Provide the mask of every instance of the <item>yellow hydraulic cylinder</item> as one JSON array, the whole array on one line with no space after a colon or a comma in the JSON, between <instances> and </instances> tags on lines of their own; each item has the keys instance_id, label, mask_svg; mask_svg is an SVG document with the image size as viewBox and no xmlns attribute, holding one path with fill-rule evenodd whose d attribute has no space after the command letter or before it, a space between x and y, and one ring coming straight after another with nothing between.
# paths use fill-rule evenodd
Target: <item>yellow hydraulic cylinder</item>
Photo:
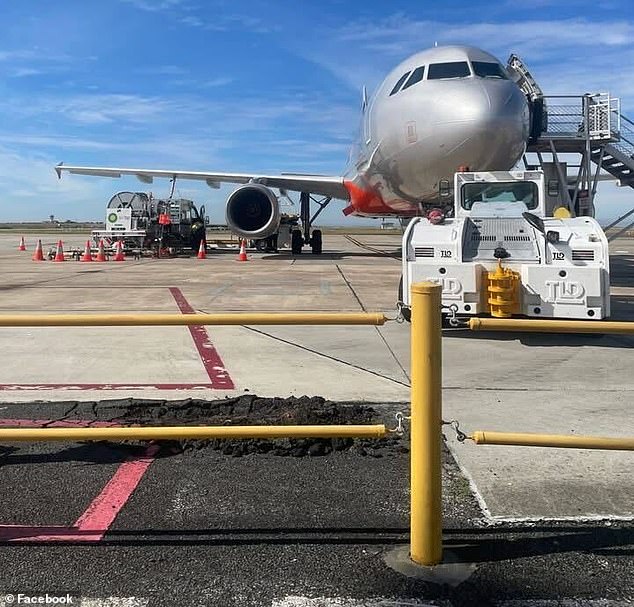
<instances>
[{"instance_id":1,"label":"yellow hydraulic cylinder","mask_svg":"<svg viewBox=\"0 0 634 607\"><path fill-rule=\"evenodd\" d=\"M476 331L500 331L567 333L620 334L634 334L634 322L589 320L552 320L530 319L505 319L471 318L469 322L470 329Z\"/></svg>"},{"instance_id":2,"label":"yellow hydraulic cylinder","mask_svg":"<svg viewBox=\"0 0 634 607\"><path fill-rule=\"evenodd\" d=\"M493 317L506 318L511 317L517 307L518 299L518 291L519 277L517 273L507 268L503 268L501 264L501 260L498 260L498 265L495 272L488 272L487 276L488 308Z\"/></svg>"},{"instance_id":3,"label":"yellow hydraulic cylinder","mask_svg":"<svg viewBox=\"0 0 634 607\"><path fill-rule=\"evenodd\" d=\"M58 427L52 428L0 428L0 441L12 442L17 441L37 442L58 441L84 441L117 440L143 441L156 440L210 439L303 438L376 438L383 437L387 431L384 425L308 425L292 426L279 425L277 426L206 426L142 427L114 427L98 428L94 427L80 428L75 427L69 428Z\"/></svg>"},{"instance_id":4,"label":"yellow hydraulic cylinder","mask_svg":"<svg viewBox=\"0 0 634 607\"><path fill-rule=\"evenodd\" d=\"M475 431L472 438L477 445L499 445L565 448L587 449L616 450L634 450L634 438L613 438L563 435L525 433L510 433L486 431Z\"/></svg>"},{"instance_id":5,"label":"yellow hydraulic cylinder","mask_svg":"<svg viewBox=\"0 0 634 607\"><path fill-rule=\"evenodd\" d=\"M411 503L410 525L411 529L410 556L414 562L427 566L436 565L442 561L441 449L441 356L441 286L431 282L412 284L411 291Z\"/></svg>"},{"instance_id":6,"label":"yellow hydraulic cylinder","mask_svg":"<svg viewBox=\"0 0 634 607\"><path fill-rule=\"evenodd\" d=\"M204 313L186 314L79 314L57 315L0 315L0 327L104 326L170 326L193 325L383 325L387 319L382 313L220 313L208 314Z\"/></svg>"}]
</instances>

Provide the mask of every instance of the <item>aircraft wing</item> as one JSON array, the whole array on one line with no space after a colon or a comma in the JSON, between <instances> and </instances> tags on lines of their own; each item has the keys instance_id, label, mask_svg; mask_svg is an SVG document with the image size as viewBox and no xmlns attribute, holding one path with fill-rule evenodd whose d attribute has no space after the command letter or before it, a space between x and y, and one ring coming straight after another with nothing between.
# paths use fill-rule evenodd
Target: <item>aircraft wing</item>
<instances>
[{"instance_id":1,"label":"aircraft wing","mask_svg":"<svg viewBox=\"0 0 634 607\"><path fill-rule=\"evenodd\" d=\"M190 171L96 167L86 167L66 165L60 163L54 168L60 179L64 171L73 174L119 178L125 175L134 175L142 182L148 184L152 183L154 177L163 178L205 181L209 187L218 188L221 183L232 183L236 184L259 183L274 188L279 188L293 191L310 193L349 201L349 194L344 185L342 177L291 173L270 176L253 174L200 172Z\"/></svg>"}]
</instances>

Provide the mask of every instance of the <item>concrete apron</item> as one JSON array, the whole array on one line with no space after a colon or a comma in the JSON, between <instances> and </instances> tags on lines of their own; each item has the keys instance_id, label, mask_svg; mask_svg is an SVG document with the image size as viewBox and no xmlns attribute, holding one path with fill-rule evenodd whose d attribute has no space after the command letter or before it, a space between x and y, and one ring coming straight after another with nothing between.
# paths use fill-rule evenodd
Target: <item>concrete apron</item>
<instances>
[{"instance_id":1,"label":"concrete apron","mask_svg":"<svg viewBox=\"0 0 634 607\"><path fill-rule=\"evenodd\" d=\"M209 327L206 331L222 362L218 374L225 369L235 388L220 388L210 378L200 352L187 328L2 329L0 384L146 384L147 388L83 390L57 389L0 390L2 402L42 400L95 400L124 397L179 399L189 395L209 399L248 392L264 396L318 395L337 400L363 400L378 403L408 402L409 327L392 323L382 327ZM136 264L32 264L29 254L9 253L0 264L6 264L3 312L136 311L174 312L178 310L168 288L178 285L195 310L390 310L401 266L394 259L347 256L345 244L334 238L340 253L318 260L305 256L295 261L283 255L266 259L253 255L251 263L235 264L233 257L225 256L199 263L195 260L144 261ZM459 419L466 432L479 429L623 436L634 436L634 420L628 413L634 386L632 340L620 336L600 338L467 334L447 331L443 343L444 417ZM451 449L493 519L592 517L632 517L631 491L634 484L634 468L631 453L482 446L456 443L453 433L446 429ZM618 253L613 256L615 294L624 313L633 306L630 263ZM168 385L191 384L191 389L166 389Z\"/></svg>"}]
</instances>

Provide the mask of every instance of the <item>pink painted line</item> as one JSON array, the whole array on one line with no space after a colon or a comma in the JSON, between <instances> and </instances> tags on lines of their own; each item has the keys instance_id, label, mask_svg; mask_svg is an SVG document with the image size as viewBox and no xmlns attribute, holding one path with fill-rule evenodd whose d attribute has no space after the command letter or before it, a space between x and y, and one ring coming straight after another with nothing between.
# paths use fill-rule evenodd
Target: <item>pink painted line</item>
<instances>
[{"instance_id":1,"label":"pink painted line","mask_svg":"<svg viewBox=\"0 0 634 607\"><path fill-rule=\"evenodd\" d=\"M165 384L161 383L151 384L125 384L105 383L101 384L97 383L88 384L70 383L42 383L38 384L0 384L0 391L44 391L58 389L72 391L97 390L107 391L144 390L154 389L157 390L199 390L218 389L222 387L215 384L207 383L183 383Z\"/></svg>"},{"instance_id":2,"label":"pink painted line","mask_svg":"<svg viewBox=\"0 0 634 607\"><path fill-rule=\"evenodd\" d=\"M140 482L143 476L151 464L159 449L158 445L149 445L143 457L136 459L130 458L120 466L101 492L93 501L75 523L73 527L77 529L83 541L100 541L111 525ZM94 535L83 535L90 532Z\"/></svg>"},{"instance_id":3,"label":"pink painted line","mask_svg":"<svg viewBox=\"0 0 634 607\"><path fill-rule=\"evenodd\" d=\"M97 542L101 541L125 504L129 499L154 459L159 449L158 445L149 445L141 458L129 458L118 467L114 475L75 523L71 527L54 526L0 525L0 541L7 542L13 541L30 542ZM61 422L52 422L52 420L37 420L0 418L0 426L27 427L40 427L45 424L49 427L85 427L89 426L100 427L121 426L115 422L92 422L88 420L65 420Z\"/></svg>"},{"instance_id":4,"label":"pink painted line","mask_svg":"<svg viewBox=\"0 0 634 607\"><path fill-rule=\"evenodd\" d=\"M224 365L220 356L210 339L205 327L198 325L188 327L204 367L215 389L234 389L235 385ZM193 314L195 311L178 288L173 287L168 290L174 298L182 314Z\"/></svg>"}]
</instances>

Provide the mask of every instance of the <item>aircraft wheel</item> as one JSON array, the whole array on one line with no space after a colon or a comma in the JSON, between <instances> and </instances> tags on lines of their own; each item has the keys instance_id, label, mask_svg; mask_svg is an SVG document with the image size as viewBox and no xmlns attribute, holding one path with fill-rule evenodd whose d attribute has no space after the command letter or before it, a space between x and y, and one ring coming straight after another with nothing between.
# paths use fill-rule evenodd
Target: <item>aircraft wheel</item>
<instances>
[{"instance_id":1,"label":"aircraft wheel","mask_svg":"<svg viewBox=\"0 0 634 607\"><path fill-rule=\"evenodd\" d=\"M292 231L291 236L291 250L293 255L301 254L303 245L303 237L301 231L297 229Z\"/></svg>"},{"instance_id":2,"label":"aircraft wheel","mask_svg":"<svg viewBox=\"0 0 634 607\"><path fill-rule=\"evenodd\" d=\"M313 230L311 238L311 248L313 254L318 255L322 253L322 234L321 230Z\"/></svg>"}]
</instances>

